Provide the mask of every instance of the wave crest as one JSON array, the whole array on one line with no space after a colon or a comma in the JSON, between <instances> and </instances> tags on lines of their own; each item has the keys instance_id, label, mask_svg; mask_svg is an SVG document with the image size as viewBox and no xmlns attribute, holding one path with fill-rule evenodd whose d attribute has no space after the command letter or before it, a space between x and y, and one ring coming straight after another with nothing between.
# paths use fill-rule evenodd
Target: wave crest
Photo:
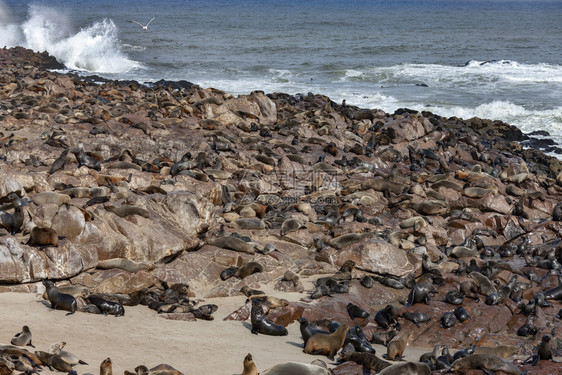
<instances>
[{"instance_id":1,"label":"wave crest","mask_svg":"<svg viewBox=\"0 0 562 375\"><path fill-rule=\"evenodd\" d=\"M92 73L113 74L126 72L141 66L140 64L130 59L122 52L118 36L118 28L111 19L106 19L96 22L89 26L74 32L69 18L61 11L44 6L31 5L28 12L29 18L21 25L11 25L0 21L0 43L10 47L18 45L40 52L47 51L70 69L85 71Z\"/></svg>"}]
</instances>

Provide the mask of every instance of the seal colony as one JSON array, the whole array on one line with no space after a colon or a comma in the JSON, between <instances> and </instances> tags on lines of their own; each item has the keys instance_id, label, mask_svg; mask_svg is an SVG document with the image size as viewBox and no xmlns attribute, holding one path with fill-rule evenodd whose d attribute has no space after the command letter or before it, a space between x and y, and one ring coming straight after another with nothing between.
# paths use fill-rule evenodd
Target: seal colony
<instances>
[{"instance_id":1,"label":"seal colony","mask_svg":"<svg viewBox=\"0 0 562 375\"><path fill-rule=\"evenodd\" d=\"M0 165L4 177L0 182L0 269L0 291L46 292L47 306L77 314L91 312L128 318L127 306L145 305L169 320L213 320L217 305L203 304L205 297L240 296L240 310L220 312L225 319L250 320L247 333L284 336L288 325L307 322L300 351L334 357L340 348L378 356L369 341L387 344L389 360L399 359L407 345L441 349L417 363L388 365L385 373L399 373L402 366L414 374L492 364L515 373L530 366L546 373L559 351L562 284L562 163L537 151L520 147L525 135L510 125L493 120L444 118L432 113L400 109L393 114L336 103L323 95L255 92L237 97L216 89L205 89L184 81L146 85L53 73L41 67L56 63L50 57L19 48L0 50ZM511 366L493 357L469 357L477 349L494 353L495 343L518 348L516 355L534 357L525 363L516 363L511 350L497 350ZM355 359L376 367L380 360L349 352L340 358ZM283 301L275 292L302 292L300 300ZM274 293L248 291L272 285ZM303 288L308 279L313 279L315 287ZM59 363L47 352L45 362ZM56 319L73 319L52 311ZM109 360L101 372L111 373ZM516 335L522 325L526 335ZM140 373L153 371L139 366Z\"/></svg>"}]
</instances>

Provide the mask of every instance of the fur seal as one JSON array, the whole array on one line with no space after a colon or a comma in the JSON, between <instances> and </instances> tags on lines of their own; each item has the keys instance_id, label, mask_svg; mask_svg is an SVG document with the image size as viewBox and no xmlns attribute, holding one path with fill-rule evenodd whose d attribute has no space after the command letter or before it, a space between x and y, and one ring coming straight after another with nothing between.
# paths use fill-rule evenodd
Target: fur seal
<instances>
[{"instance_id":1,"label":"fur seal","mask_svg":"<svg viewBox=\"0 0 562 375\"><path fill-rule=\"evenodd\" d=\"M281 236L284 236L289 233L298 231L299 229L306 228L299 220L292 218L291 218L284 221L281 226L280 233Z\"/></svg>"},{"instance_id":2,"label":"fur seal","mask_svg":"<svg viewBox=\"0 0 562 375\"><path fill-rule=\"evenodd\" d=\"M510 358L518 352L518 348L515 346L507 346L503 345L495 347L477 346L475 349L474 354L490 354L498 356L504 359Z\"/></svg>"},{"instance_id":3,"label":"fur seal","mask_svg":"<svg viewBox=\"0 0 562 375\"><path fill-rule=\"evenodd\" d=\"M27 241L27 245L32 246L38 246L42 247L47 246L53 246L58 247L58 236L55 230L51 228L44 228L36 226L32 229L29 240Z\"/></svg>"},{"instance_id":4,"label":"fur seal","mask_svg":"<svg viewBox=\"0 0 562 375\"><path fill-rule=\"evenodd\" d=\"M408 320L412 321L418 328L420 327L420 323L426 322L430 320L431 320L431 318L428 314L420 312L413 312L405 311L400 315L403 317Z\"/></svg>"},{"instance_id":5,"label":"fur seal","mask_svg":"<svg viewBox=\"0 0 562 375\"><path fill-rule=\"evenodd\" d=\"M265 294L266 293L260 290L251 289L249 286L243 286L240 290L246 297L257 296L264 296Z\"/></svg>"},{"instance_id":6,"label":"fur seal","mask_svg":"<svg viewBox=\"0 0 562 375\"><path fill-rule=\"evenodd\" d=\"M93 156L86 154L80 144L77 149L72 150L73 155L74 154L78 164L78 168L85 166L89 168L93 169L97 171L101 171L101 165L100 160Z\"/></svg>"},{"instance_id":7,"label":"fur seal","mask_svg":"<svg viewBox=\"0 0 562 375\"><path fill-rule=\"evenodd\" d=\"M131 205L127 205L116 207L112 205L107 204L103 206L106 210L115 214L120 217L125 217L133 215L137 215L146 218L150 217L150 213L147 209L140 207Z\"/></svg>"},{"instance_id":8,"label":"fur seal","mask_svg":"<svg viewBox=\"0 0 562 375\"><path fill-rule=\"evenodd\" d=\"M393 305L388 305L383 309L378 311L375 315L375 321L381 328L386 329L390 326L395 326L398 324L397 319L399 316L397 308Z\"/></svg>"},{"instance_id":9,"label":"fur seal","mask_svg":"<svg viewBox=\"0 0 562 375\"><path fill-rule=\"evenodd\" d=\"M86 298L86 300L97 307L103 315L115 315L116 317L125 315L124 307L119 303L106 300L98 296L93 295Z\"/></svg>"},{"instance_id":10,"label":"fur seal","mask_svg":"<svg viewBox=\"0 0 562 375\"><path fill-rule=\"evenodd\" d=\"M22 328L22 331L18 333L12 338L11 343L12 345L21 346L30 346L34 348L36 347L32 344L32 335L30 330L28 326L24 325Z\"/></svg>"},{"instance_id":11,"label":"fur seal","mask_svg":"<svg viewBox=\"0 0 562 375\"><path fill-rule=\"evenodd\" d=\"M354 327L348 329L344 343L344 345L351 343L353 346L355 351L360 352L365 352L375 354L375 349L371 345L371 344L367 339L363 331L359 325L355 325ZM329 328L333 331L333 326Z\"/></svg>"},{"instance_id":12,"label":"fur seal","mask_svg":"<svg viewBox=\"0 0 562 375\"><path fill-rule=\"evenodd\" d=\"M355 321L356 318L359 318L360 321L362 321L368 317L371 315L367 312L367 311L356 305L352 303L348 303L347 307L347 311L351 319Z\"/></svg>"},{"instance_id":13,"label":"fur seal","mask_svg":"<svg viewBox=\"0 0 562 375\"><path fill-rule=\"evenodd\" d=\"M456 318L455 314L451 312L445 312L441 318L441 326L444 328L449 328L456 324L457 319Z\"/></svg>"},{"instance_id":14,"label":"fur seal","mask_svg":"<svg viewBox=\"0 0 562 375\"><path fill-rule=\"evenodd\" d=\"M392 364L378 357L372 353L361 353L349 350L350 351L343 349L339 357L344 361L351 361L355 362L360 365L362 365L364 369L375 371L377 373L386 368L392 365Z\"/></svg>"},{"instance_id":15,"label":"fur seal","mask_svg":"<svg viewBox=\"0 0 562 375\"><path fill-rule=\"evenodd\" d=\"M251 323L252 327L251 332L254 334L262 333L263 334L275 336L283 336L288 335L288 331L284 326L273 323L266 318L264 313L263 308L259 302L254 302L253 300L251 311Z\"/></svg>"},{"instance_id":16,"label":"fur seal","mask_svg":"<svg viewBox=\"0 0 562 375\"><path fill-rule=\"evenodd\" d=\"M326 355L328 358L333 360L335 355L343 345L345 341L348 328L345 324L339 326L337 330L330 335L318 334L312 335L308 340L304 348L304 352L308 354L322 355Z\"/></svg>"},{"instance_id":17,"label":"fur seal","mask_svg":"<svg viewBox=\"0 0 562 375\"><path fill-rule=\"evenodd\" d=\"M370 289L371 288L373 287L374 283L373 279L372 277L368 275L364 275L360 280L360 284L366 288Z\"/></svg>"},{"instance_id":18,"label":"fur seal","mask_svg":"<svg viewBox=\"0 0 562 375\"><path fill-rule=\"evenodd\" d=\"M233 236L223 236L207 241L210 245L222 248L250 254L254 254L255 250L253 246L237 237Z\"/></svg>"},{"instance_id":19,"label":"fur seal","mask_svg":"<svg viewBox=\"0 0 562 375\"><path fill-rule=\"evenodd\" d=\"M540 360L553 360L551 342L550 344L551 336L549 335L544 335L541 340L541 341L537 346L537 353L526 359L523 363L525 364L529 363L533 366L536 366Z\"/></svg>"},{"instance_id":20,"label":"fur seal","mask_svg":"<svg viewBox=\"0 0 562 375\"><path fill-rule=\"evenodd\" d=\"M404 352L409 340L414 333L411 329L410 331L404 333L388 343L387 348L387 354L386 358L389 360L397 360L402 358Z\"/></svg>"},{"instance_id":21,"label":"fur seal","mask_svg":"<svg viewBox=\"0 0 562 375\"><path fill-rule=\"evenodd\" d=\"M310 337L315 334L319 334L330 335L331 333L332 332L313 327L313 324L309 322L306 318L302 317L300 317L296 320L300 323L300 328L301 336L303 340L305 345Z\"/></svg>"},{"instance_id":22,"label":"fur seal","mask_svg":"<svg viewBox=\"0 0 562 375\"><path fill-rule=\"evenodd\" d=\"M261 375L323 375L329 375L333 373L330 370L324 367L312 364L301 363L297 362L288 362L286 363L278 364L262 372Z\"/></svg>"},{"instance_id":23,"label":"fur seal","mask_svg":"<svg viewBox=\"0 0 562 375\"><path fill-rule=\"evenodd\" d=\"M253 274L254 273L258 273L263 271L264 269L264 265L260 263L256 262L249 262L239 267L234 274L234 276L240 279L244 279L244 278Z\"/></svg>"},{"instance_id":24,"label":"fur seal","mask_svg":"<svg viewBox=\"0 0 562 375\"><path fill-rule=\"evenodd\" d=\"M418 362L408 362L402 363L394 364L380 371L377 375L431 375L431 369L427 364Z\"/></svg>"},{"instance_id":25,"label":"fur seal","mask_svg":"<svg viewBox=\"0 0 562 375\"><path fill-rule=\"evenodd\" d=\"M463 322L468 319L471 319L471 317L463 306L459 306L454 310L454 314L457 319L461 322Z\"/></svg>"},{"instance_id":26,"label":"fur seal","mask_svg":"<svg viewBox=\"0 0 562 375\"><path fill-rule=\"evenodd\" d=\"M51 344L49 352L52 354L59 356L65 361L71 365L81 364L88 365L88 364L80 359L75 355L67 351L61 350L66 346L66 342L59 342Z\"/></svg>"},{"instance_id":27,"label":"fur seal","mask_svg":"<svg viewBox=\"0 0 562 375\"><path fill-rule=\"evenodd\" d=\"M112 362L110 358L106 358L108 359L103 360L101 364L100 365L100 375L113 375L112 368Z\"/></svg>"},{"instance_id":28,"label":"fur seal","mask_svg":"<svg viewBox=\"0 0 562 375\"><path fill-rule=\"evenodd\" d=\"M428 304L430 296L430 293L439 293L434 285L427 283L423 282L414 285L407 298L404 306L408 307L416 303L422 303Z\"/></svg>"},{"instance_id":29,"label":"fur seal","mask_svg":"<svg viewBox=\"0 0 562 375\"><path fill-rule=\"evenodd\" d=\"M465 281L461 282L459 289L460 289L464 296L476 300L474 301L479 301L480 298L478 292L478 288L474 281L470 280L471 281Z\"/></svg>"},{"instance_id":30,"label":"fur seal","mask_svg":"<svg viewBox=\"0 0 562 375\"><path fill-rule=\"evenodd\" d=\"M59 170L63 170L66 162L67 155L69 151L68 149L65 149L61 154L51 165L49 172L49 174L52 174Z\"/></svg>"},{"instance_id":31,"label":"fur seal","mask_svg":"<svg viewBox=\"0 0 562 375\"><path fill-rule=\"evenodd\" d=\"M23 208L27 203L16 194L17 193L12 192L6 196L6 200L11 204L14 209L14 213L12 214L4 211L0 211L0 226L6 229L10 234L14 234L19 231L19 230L23 224L24 218L24 213Z\"/></svg>"},{"instance_id":32,"label":"fur seal","mask_svg":"<svg viewBox=\"0 0 562 375\"><path fill-rule=\"evenodd\" d=\"M35 351L35 355L39 358L44 365L48 366L51 370L56 369L55 370L68 373L68 372L72 371L72 365L62 359L60 356L49 353L42 351Z\"/></svg>"},{"instance_id":33,"label":"fur seal","mask_svg":"<svg viewBox=\"0 0 562 375\"><path fill-rule=\"evenodd\" d=\"M263 306L265 306L264 305L270 309L273 309L279 307L284 307L289 305L289 304L288 300L272 296L260 295L255 295L248 297L249 300L258 302Z\"/></svg>"},{"instance_id":34,"label":"fur seal","mask_svg":"<svg viewBox=\"0 0 562 375\"><path fill-rule=\"evenodd\" d=\"M66 315L74 314L77 308L77 304L75 299L72 295L59 292L52 281L48 280L44 280L42 285L45 285L48 299L50 301L52 309L59 309L69 311Z\"/></svg>"},{"instance_id":35,"label":"fur seal","mask_svg":"<svg viewBox=\"0 0 562 375\"><path fill-rule=\"evenodd\" d=\"M553 209L552 216L552 220L555 221L562 221L562 203L558 203Z\"/></svg>"},{"instance_id":36,"label":"fur seal","mask_svg":"<svg viewBox=\"0 0 562 375\"><path fill-rule=\"evenodd\" d=\"M461 305L464 299L464 294L458 290L456 289L455 289L448 291L445 297L445 302L449 303L453 305Z\"/></svg>"},{"instance_id":37,"label":"fur seal","mask_svg":"<svg viewBox=\"0 0 562 375\"><path fill-rule=\"evenodd\" d=\"M512 363L494 355L486 354L472 354L454 361L450 369L451 372L460 372L464 370L476 369L492 371L494 372L498 371L502 371L508 374L515 375L520 375L521 371Z\"/></svg>"},{"instance_id":38,"label":"fur seal","mask_svg":"<svg viewBox=\"0 0 562 375\"><path fill-rule=\"evenodd\" d=\"M242 375L258 375L257 367L256 366L250 353L248 353L243 362L243 370Z\"/></svg>"},{"instance_id":39,"label":"fur seal","mask_svg":"<svg viewBox=\"0 0 562 375\"><path fill-rule=\"evenodd\" d=\"M555 287L550 289L544 292L543 292L545 300L553 300L562 301L562 283Z\"/></svg>"},{"instance_id":40,"label":"fur seal","mask_svg":"<svg viewBox=\"0 0 562 375\"><path fill-rule=\"evenodd\" d=\"M105 270L117 268L133 273L144 270L150 270L154 268L154 266L143 263L133 261L126 258L112 258L105 260L100 260L96 268Z\"/></svg>"},{"instance_id":41,"label":"fur seal","mask_svg":"<svg viewBox=\"0 0 562 375\"><path fill-rule=\"evenodd\" d=\"M395 329L393 329L389 331L375 331L372 336L371 340L371 343L387 346L389 342L391 342L392 339L398 335L398 331Z\"/></svg>"},{"instance_id":42,"label":"fur seal","mask_svg":"<svg viewBox=\"0 0 562 375\"><path fill-rule=\"evenodd\" d=\"M485 276L479 272L472 272L467 276L474 280L478 288L479 292L479 293L483 294L487 296L491 294L492 293L497 292L497 290L493 283Z\"/></svg>"}]
</instances>

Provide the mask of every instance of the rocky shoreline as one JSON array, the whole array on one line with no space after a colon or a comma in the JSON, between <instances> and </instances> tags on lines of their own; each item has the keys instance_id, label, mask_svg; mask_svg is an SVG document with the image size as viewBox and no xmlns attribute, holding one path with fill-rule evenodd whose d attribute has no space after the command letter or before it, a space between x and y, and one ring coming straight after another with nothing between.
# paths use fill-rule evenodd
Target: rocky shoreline
<instances>
[{"instance_id":1,"label":"rocky shoreline","mask_svg":"<svg viewBox=\"0 0 562 375\"><path fill-rule=\"evenodd\" d=\"M392 114L335 103L323 95L265 94L259 91L236 97L222 91L182 82L161 81L149 87L133 82L117 82L60 74L45 69L59 68L52 57L19 48L0 50L0 201L4 231L0 239L0 291L42 292L42 280L49 279L81 289L83 294L126 295L152 295L165 318L187 320L204 317L191 304L163 304L168 286L188 284L184 294L192 300L237 295L244 285L256 289L273 283L276 291L303 292L302 300L270 311L268 319L286 326L302 316L310 321L328 318L351 327L358 323L368 338L381 329L374 319L377 311L392 303L400 313L416 311L428 314L432 320L417 325L401 316L398 320L403 331L414 331L409 344L428 348L440 343L459 350L473 344L490 348L502 345L518 356L530 356L543 335L552 335L553 354L561 356L560 298L541 299L540 294L558 286L562 259L562 161L521 145L525 137L517 128L501 122L476 118L466 120L401 109ZM478 300L463 294L460 302L473 319L443 329L441 317L458 306L446 301L448 292L459 290L463 284L475 286ZM426 283L437 291L426 304L403 305L411 289ZM360 321L351 319L347 306L351 303L365 309L371 316ZM249 319L250 303L234 312L218 312L228 319ZM558 365L542 360L529 373L552 373ZM305 290L300 279L327 276L314 290ZM362 373L362 367L346 363L333 371L339 374ZM47 242L32 237L41 228L55 230ZM531 332L526 338L516 333L534 315ZM86 299L77 296L80 311L89 309Z\"/></svg>"}]
</instances>

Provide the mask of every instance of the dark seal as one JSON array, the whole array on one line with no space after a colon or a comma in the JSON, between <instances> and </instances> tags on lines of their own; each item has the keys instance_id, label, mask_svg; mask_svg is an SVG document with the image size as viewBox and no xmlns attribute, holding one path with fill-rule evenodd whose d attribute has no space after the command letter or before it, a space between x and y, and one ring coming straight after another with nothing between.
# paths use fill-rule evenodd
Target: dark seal
<instances>
[{"instance_id":1,"label":"dark seal","mask_svg":"<svg viewBox=\"0 0 562 375\"><path fill-rule=\"evenodd\" d=\"M120 316L124 316L125 313L123 305L119 303L106 300L98 296L93 295L86 298L88 302L94 305L99 309L102 314L107 315L115 315L116 317Z\"/></svg>"},{"instance_id":2,"label":"dark seal","mask_svg":"<svg viewBox=\"0 0 562 375\"><path fill-rule=\"evenodd\" d=\"M73 314L77 308L77 304L75 299L72 295L59 292L52 281L48 280L44 280L42 285L45 285L48 299L50 301L52 309L59 309L69 311L68 315Z\"/></svg>"},{"instance_id":3,"label":"dark seal","mask_svg":"<svg viewBox=\"0 0 562 375\"><path fill-rule=\"evenodd\" d=\"M288 335L288 331L284 326L273 323L266 318L262 307L259 302L253 302L251 312L251 321L252 327L251 332L254 334L262 333L263 334L275 336L283 336Z\"/></svg>"}]
</instances>

